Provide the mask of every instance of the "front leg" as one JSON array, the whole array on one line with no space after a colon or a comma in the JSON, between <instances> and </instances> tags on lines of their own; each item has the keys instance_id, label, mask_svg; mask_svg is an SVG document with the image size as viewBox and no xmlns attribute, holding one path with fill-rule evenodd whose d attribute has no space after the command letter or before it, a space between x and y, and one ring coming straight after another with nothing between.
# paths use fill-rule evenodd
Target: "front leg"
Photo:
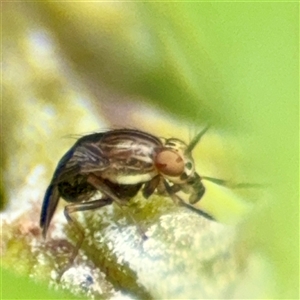
<instances>
[{"instance_id":1,"label":"front leg","mask_svg":"<svg viewBox=\"0 0 300 300\"><path fill-rule=\"evenodd\" d=\"M165 188L171 198L176 205L184 206L185 207L201 216L202 216L210 220L215 220L211 215L205 212L200 209L196 208L193 206L187 203L183 200L175 193L174 193L172 188L166 180L164 180L164 182Z\"/></svg>"},{"instance_id":2,"label":"front leg","mask_svg":"<svg viewBox=\"0 0 300 300\"><path fill-rule=\"evenodd\" d=\"M148 182L145 183L142 191L144 198L148 199L156 190L157 194L165 196L169 195L169 194L166 190L165 186L164 185L164 180L162 176L158 175L156 176ZM176 193L181 189L180 185L176 184L171 185L173 186L169 186L169 187L172 192L172 193Z\"/></svg>"},{"instance_id":3,"label":"front leg","mask_svg":"<svg viewBox=\"0 0 300 300\"><path fill-rule=\"evenodd\" d=\"M145 183L142 191L143 197L147 199L152 195L159 185L161 181L161 176L159 175L157 175L149 181Z\"/></svg>"}]
</instances>

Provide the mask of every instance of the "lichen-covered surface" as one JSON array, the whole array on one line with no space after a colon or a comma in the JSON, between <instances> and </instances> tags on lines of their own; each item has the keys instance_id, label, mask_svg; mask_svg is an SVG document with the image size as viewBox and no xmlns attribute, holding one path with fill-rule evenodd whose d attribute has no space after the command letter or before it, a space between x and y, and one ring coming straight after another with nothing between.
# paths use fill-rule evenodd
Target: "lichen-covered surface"
<instances>
[{"instance_id":1,"label":"lichen-covered surface","mask_svg":"<svg viewBox=\"0 0 300 300\"><path fill-rule=\"evenodd\" d=\"M298 3L236 3L206 2L188 3L54 2L39 2L2 2L2 48L1 185L1 299L68 299L72 298L117 299L195 299L203 298L270 299L297 299L299 292L299 147L298 124L299 120L298 47ZM212 214L218 221L212 222L183 207L176 207L168 197L154 195L146 201L139 193L123 212L115 204L95 211L78 213L77 218L85 230L85 239L77 258L57 284L57 279L67 263L77 237L64 218L62 209L66 203L62 200L51 224L46 241L42 239L39 224L39 217L42 200L56 165L62 156L82 134L117 128L137 128L161 137L176 137L188 142L208 122L212 126L193 152L197 171L201 175L225 179L231 182L253 182L265 184L265 189L237 190L218 186L203 179L206 190L205 196L196 206ZM148 236L147 240L142 240L136 226L126 215L126 210L130 211Z\"/></svg>"},{"instance_id":2,"label":"lichen-covered surface","mask_svg":"<svg viewBox=\"0 0 300 300\"><path fill-rule=\"evenodd\" d=\"M3 222L3 247L2 252L3 266L7 268L13 265L19 265L15 270L20 273L25 274L36 281L41 280L49 281L50 286L59 286L74 293L94 298L111 298L120 294L136 299L181 298L212 298L231 297L234 290L234 283L243 271L234 248L234 228L204 218L184 208L175 207L171 201L162 197L153 196L148 201L137 198L128 208L133 214L139 225L144 229L148 239L144 241L137 230L136 226L126 219L123 212L117 207L112 206L93 212L89 212L80 214L81 223L85 229L86 238L79 254L72 266L63 274L58 285L57 279L67 262L72 249L72 243L66 236L66 232L70 236L75 235L71 227L67 227L62 217L58 215L52 227L48 238L45 242L41 237L36 218L38 211L36 202L29 213L18 218L18 223Z\"/></svg>"}]
</instances>

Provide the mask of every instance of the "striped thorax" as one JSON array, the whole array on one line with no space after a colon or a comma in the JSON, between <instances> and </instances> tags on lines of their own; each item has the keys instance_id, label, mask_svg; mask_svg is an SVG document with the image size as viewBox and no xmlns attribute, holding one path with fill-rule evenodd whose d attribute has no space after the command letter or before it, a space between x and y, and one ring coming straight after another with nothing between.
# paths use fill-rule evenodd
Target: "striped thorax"
<instances>
[{"instance_id":1,"label":"striped thorax","mask_svg":"<svg viewBox=\"0 0 300 300\"><path fill-rule=\"evenodd\" d=\"M135 130L117 130L104 134L97 146L101 149L103 156L109 161L108 168L101 170L95 174L112 182L120 184L126 184L130 185L148 181L158 174L157 170L154 163L154 159L162 145L161 140L151 135Z\"/></svg>"}]
</instances>

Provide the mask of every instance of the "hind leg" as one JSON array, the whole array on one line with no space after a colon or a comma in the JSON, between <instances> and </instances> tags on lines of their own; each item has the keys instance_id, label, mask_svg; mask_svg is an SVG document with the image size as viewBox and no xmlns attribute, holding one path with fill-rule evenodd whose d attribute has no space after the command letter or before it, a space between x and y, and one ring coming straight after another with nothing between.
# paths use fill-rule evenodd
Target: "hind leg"
<instances>
[{"instance_id":1,"label":"hind leg","mask_svg":"<svg viewBox=\"0 0 300 300\"><path fill-rule=\"evenodd\" d=\"M65 267L61 270L59 274L58 281L60 281L61 277L64 273L67 269L68 270L73 263L76 257L84 239L84 230L77 220L72 215L74 212L92 210L100 208L110 204L112 204L113 201L109 198L102 198L104 199L100 199L84 203L76 203L67 205L64 209L64 214L68 222L77 232L78 236L78 240L70 256L69 261Z\"/></svg>"}]
</instances>

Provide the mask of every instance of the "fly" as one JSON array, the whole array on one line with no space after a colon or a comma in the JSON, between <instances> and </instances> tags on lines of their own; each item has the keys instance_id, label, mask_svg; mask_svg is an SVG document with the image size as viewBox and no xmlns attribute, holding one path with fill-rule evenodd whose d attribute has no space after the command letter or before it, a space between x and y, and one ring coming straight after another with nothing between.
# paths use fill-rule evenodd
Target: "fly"
<instances>
[{"instance_id":1,"label":"fly","mask_svg":"<svg viewBox=\"0 0 300 300\"><path fill-rule=\"evenodd\" d=\"M80 235L70 259L70 265L77 255L84 238L83 230L72 214L79 211L91 210L115 203L122 207L141 190L144 197L149 198L155 191L167 193L175 203L186 207L213 221L212 216L192 206L202 198L205 192L205 188L202 183L199 175L195 170L195 164L191 152L208 129L207 127L194 137L189 145L176 138L163 139L138 130L125 129L113 130L100 133L96 133L81 137L74 145L61 159L58 164L45 194L41 211L40 222L42 233L45 239L52 218L60 198L65 199L69 204L64 209L65 216L69 223L75 227ZM184 201L176 194L181 191L188 195L189 204ZM101 191L102 197L95 200L89 200L95 195L97 191ZM225 181L207 177L202 177L223 185ZM143 238L147 238L143 231L137 226ZM133 217L129 215L134 221Z\"/></svg>"}]
</instances>

